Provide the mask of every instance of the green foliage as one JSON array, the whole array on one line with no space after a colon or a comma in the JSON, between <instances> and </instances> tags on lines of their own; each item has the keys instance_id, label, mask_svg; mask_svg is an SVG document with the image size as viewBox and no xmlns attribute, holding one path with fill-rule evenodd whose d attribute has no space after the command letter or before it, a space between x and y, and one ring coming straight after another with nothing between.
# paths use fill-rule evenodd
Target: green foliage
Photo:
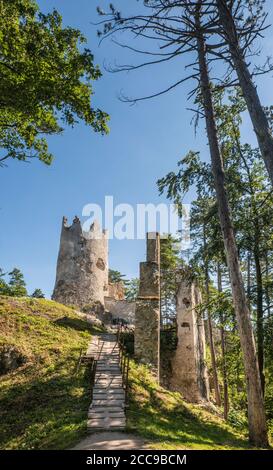
<instances>
[{"instance_id":1,"label":"green foliage","mask_svg":"<svg viewBox=\"0 0 273 470\"><path fill-rule=\"evenodd\" d=\"M47 14L41 14L35 0L0 0L0 93L1 97L0 142L1 151L0 158L0 164L4 164L8 159L16 159L22 161L26 161L32 158L36 158L49 165L52 160L44 135L58 134L63 130L61 124L73 126L81 120L98 132L104 133L108 131L107 127L108 115L101 110L93 108L91 104L91 98L93 94L92 83L101 77L101 73L98 67L94 65L94 59L91 50L82 47L86 40L80 31L69 27L63 27L61 15L55 10Z\"/></svg>"},{"instance_id":2,"label":"green foliage","mask_svg":"<svg viewBox=\"0 0 273 470\"><path fill-rule=\"evenodd\" d=\"M172 323L174 321L176 304L176 295L181 273L183 262L181 258L180 247L180 240L169 234L161 238L160 243L160 259L161 281L161 323L164 324Z\"/></svg>"},{"instance_id":3,"label":"green foliage","mask_svg":"<svg viewBox=\"0 0 273 470\"><path fill-rule=\"evenodd\" d=\"M181 263L180 250L180 239L173 237L170 233L165 236L161 237L160 244L160 266L163 271L170 270L176 270Z\"/></svg>"},{"instance_id":4,"label":"green foliage","mask_svg":"<svg viewBox=\"0 0 273 470\"><path fill-rule=\"evenodd\" d=\"M237 410L233 408L232 407L229 411L228 418L228 422L235 428L240 429L238 430L243 430L246 428L247 424L247 418L246 413L240 410Z\"/></svg>"},{"instance_id":5,"label":"green foliage","mask_svg":"<svg viewBox=\"0 0 273 470\"><path fill-rule=\"evenodd\" d=\"M15 296L28 296L27 292L26 285L23 274L18 268L14 268L9 274L9 283L8 283L4 280L4 276L6 276L6 275L0 268L0 295Z\"/></svg>"},{"instance_id":6,"label":"green foliage","mask_svg":"<svg viewBox=\"0 0 273 470\"><path fill-rule=\"evenodd\" d=\"M18 268L14 268L9 274L10 278L9 284L10 288L10 294L8 295L20 297L21 296L27 296L26 283L25 283L23 274Z\"/></svg>"},{"instance_id":7,"label":"green foliage","mask_svg":"<svg viewBox=\"0 0 273 470\"><path fill-rule=\"evenodd\" d=\"M132 358L134 355L134 333L133 331L125 330L126 331L121 331L120 336L120 341L121 343L124 347L127 355L128 355Z\"/></svg>"},{"instance_id":8,"label":"green foliage","mask_svg":"<svg viewBox=\"0 0 273 470\"><path fill-rule=\"evenodd\" d=\"M272 223L273 217L273 195L271 186L258 149L254 149L248 144L243 145L240 140L241 113L246 109L240 93L226 93L214 90L214 104L217 121L217 128L225 170L227 191L229 196L229 203L232 210L237 245L239 249L242 270L256 337L259 345L264 349L265 365L264 369L266 382L265 393L265 403L268 420L273 419L270 410L273 394L272 343L273 339L272 318L273 290L272 254L273 250ZM204 287L203 304L201 310L203 314L210 313L215 325L224 330L225 353L225 362L220 341L216 339L217 364L219 374L223 382L223 369L224 361L226 366L231 418L235 414L245 416L247 404L245 379L242 354L234 311L222 236L220 228L217 203L213 184L211 165L203 162L197 152L190 152L178 164L178 172L171 172L158 182L159 192L166 192L168 198L177 203L182 210L183 199L190 187L195 186L197 195L191 209L191 239L194 245L190 262L205 287L205 278L216 280L219 265L222 275L221 293L213 287L213 282L209 282L209 301L206 297L207 293ZM258 332L258 311L262 319L260 323L260 336ZM261 278L258 284L258 268L261 272Z\"/></svg>"},{"instance_id":9,"label":"green foliage","mask_svg":"<svg viewBox=\"0 0 273 470\"><path fill-rule=\"evenodd\" d=\"M166 190L167 198L172 200L177 206L179 211L179 215L182 216L183 207L182 204L184 197L192 185L196 183L198 192L201 194L204 188L203 183L204 180L209 181L212 187L212 178L210 166L200 161L200 157L199 152L190 151L184 158L177 163L179 169L177 173L173 172L168 173L165 177L161 178L157 182L159 193L163 194Z\"/></svg>"},{"instance_id":10,"label":"green foliage","mask_svg":"<svg viewBox=\"0 0 273 470\"><path fill-rule=\"evenodd\" d=\"M133 278L129 280L128 281L126 285L125 294L125 296L126 300L131 301L135 301L138 295L139 289L139 278Z\"/></svg>"},{"instance_id":11,"label":"green foliage","mask_svg":"<svg viewBox=\"0 0 273 470\"><path fill-rule=\"evenodd\" d=\"M110 283L117 283L121 282L125 284L128 282L125 278L125 275L121 273L117 270L115 270L109 269L109 273L108 278Z\"/></svg>"},{"instance_id":12,"label":"green foliage","mask_svg":"<svg viewBox=\"0 0 273 470\"><path fill-rule=\"evenodd\" d=\"M90 325L83 320L71 309L55 302L42 299L0 297L0 345L15 345L28 360L23 366L8 374L1 376L0 381L0 449L63 449L70 448L85 435L86 427L87 410L90 403L90 377L82 369L76 376L74 373L81 348L85 349L90 341L93 330Z\"/></svg>"},{"instance_id":13,"label":"green foliage","mask_svg":"<svg viewBox=\"0 0 273 470\"><path fill-rule=\"evenodd\" d=\"M9 289L9 287L4 278L6 274L5 274L1 268L0 269L0 295L8 295Z\"/></svg>"},{"instance_id":14,"label":"green foliage","mask_svg":"<svg viewBox=\"0 0 273 470\"><path fill-rule=\"evenodd\" d=\"M36 298L45 298L45 297L41 289L37 288L38 289L35 289L31 296L31 297Z\"/></svg>"}]
</instances>

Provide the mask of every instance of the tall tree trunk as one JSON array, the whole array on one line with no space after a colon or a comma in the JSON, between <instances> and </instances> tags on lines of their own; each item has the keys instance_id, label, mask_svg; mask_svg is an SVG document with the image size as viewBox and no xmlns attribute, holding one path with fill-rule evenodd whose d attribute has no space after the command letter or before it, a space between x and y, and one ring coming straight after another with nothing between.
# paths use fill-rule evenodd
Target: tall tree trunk
<instances>
[{"instance_id":1,"label":"tall tree trunk","mask_svg":"<svg viewBox=\"0 0 273 470\"><path fill-rule=\"evenodd\" d=\"M223 162L220 152L214 113L213 103L206 58L206 47L200 23L200 10L202 2L198 2L196 14L197 46L202 98L204 107L206 125L212 164L212 168L217 199L221 227L229 270L232 289L233 298L244 361L245 372L247 384L248 408L249 438L252 443L257 446L268 446L268 441L264 406L258 367L254 337L244 287L242 276L239 263L238 254L231 217L231 213L226 192Z\"/></svg>"},{"instance_id":2,"label":"tall tree trunk","mask_svg":"<svg viewBox=\"0 0 273 470\"><path fill-rule=\"evenodd\" d=\"M267 313L267 318L269 318L271 313L270 300L269 285L268 287L269 277L269 270L268 255L268 251L266 251L265 256L265 266L266 282L265 293L266 297L266 301L267 309L266 307Z\"/></svg>"},{"instance_id":3,"label":"tall tree trunk","mask_svg":"<svg viewBox=\"0 0 273 470\"><path fill-rule=\"evenodd\" d=\"M258 141L259 147L272 183L273 185L273 139L265 112L260 101L258 93L249 70L242 50L239 43L237 34L236 27L232 13L231 6L227 5L226 0L216 0L221 24L224 30L226 39L228 43L233 64L237 74L242 91Z\"/></svg>"},{"instance_id":4,"label":"tall tree trunk","mask_svg":"<svg viewBox=\"0 0 273 470\"><path fill-rule=\"evenodd\" d=\"M227 372L226 355L226 349L225 334L224 323L225 319L223 313L221 313L221 325L220 329L221 339L222 364L223 381L224 401L224 419L226 420L228 419L229 405L228 382ZM217 269L218 292L221 293L222 291L222 276L220 264L218 262Z\"/></svg>"},{"instance_id":5,"label":"tall tree trunk","mask_svg":"<svg viewBox=\"0 0 273 470\"><path fill-rule=\"evenodd\" d=\"M250 310L251 304L251 252L248 252L247 259L247 296L248 306Z\"/></svg>"},{"instance_id":6,"label":"tall tree trunk","mask_svg":"<svg viewBox=\"0 0 273 470\"><path fill-rule=\"evenodd\" d=\"M162 328L164 323L163 316L163 289L164 291L163 282L164 284L163 278L163 274L161 270L160 275L160 328Z\"/></svg>"},{"instance_id":7,"label":"tall tree trunk","mask_svg":"<svg viewBox=\"0 0 273 470\"><path fill-rule=\"evenodd\" d=\"M219 384L217 367L216 358L215 347L213 335L213 330L210 309L209 305L207 309L208 321L209 344L210 348L211 360L213 375L213 380L215 396L215 401L218 406L221 406L221 397ZM205 224L203 224L203 236L204 256L205 278L206 300L208 305L210 299L209 284L209 273L208 264L207 245Z\"/></svg>"},{"instance_id":8,"label":"tall tree trunk","mask_svg":"<svg viewBox=\"0 0 273 470\"><path fill-rule=\"evenodd\" d=\"M255 239L254 256L256 275L256 296L257 318L257 346L258 360L261 382L262 392L264 396L265 383L264 368L264 340L263 307L263 285L261 268L260 261L260 255L258 235L256 235Z\"/></svg>"}]
</instances>

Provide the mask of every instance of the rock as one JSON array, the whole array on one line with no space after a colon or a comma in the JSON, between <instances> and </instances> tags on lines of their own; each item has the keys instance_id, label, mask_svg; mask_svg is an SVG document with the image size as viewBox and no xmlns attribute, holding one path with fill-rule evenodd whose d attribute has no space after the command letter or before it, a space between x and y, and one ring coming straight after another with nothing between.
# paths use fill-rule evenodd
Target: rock
<instances>
[{"instance_id":1,"label":"rock","mask_svg":"<svg viewBox=\"0 0 273 470\"><path fill-rule=\"evenodd\" d=\"M16 369L24 364L27 360L26 356L23 355L20 350L13 345L4 345L0 347L0 375L3 375L8 373Z\"/></svg>"}]
</instances>

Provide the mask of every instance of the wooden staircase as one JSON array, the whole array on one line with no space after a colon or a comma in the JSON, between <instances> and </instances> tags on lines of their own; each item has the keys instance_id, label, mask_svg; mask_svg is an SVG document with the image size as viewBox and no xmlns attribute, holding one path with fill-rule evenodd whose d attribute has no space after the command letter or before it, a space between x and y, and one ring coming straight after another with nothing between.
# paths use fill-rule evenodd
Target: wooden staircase
<instances>
[{"instance_id":1,"label":"wooden staircase","mask_svg":"<svg viewBox=\"0 0 273 470\"><path fill-rule=\"evenodd\" d=\"M96 371L94 384L92 401L88 413L88 419L87 428L89 432L124 430L126 425L125 408L125 392L123 386L123 379L120 364L119 346L115 334L107 333L94 338L89 347L86 356L95 355L96 359Z\"/></svg>"}]
</instances>

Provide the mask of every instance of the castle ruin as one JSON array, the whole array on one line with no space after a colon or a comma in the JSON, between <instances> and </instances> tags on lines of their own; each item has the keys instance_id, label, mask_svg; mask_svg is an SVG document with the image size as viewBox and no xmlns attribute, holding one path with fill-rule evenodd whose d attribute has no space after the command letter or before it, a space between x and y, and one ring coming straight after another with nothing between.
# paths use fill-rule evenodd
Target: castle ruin
<instances>
[{"instance_id":1,"label":"castle ruin","mask_svg":"<svg viewBox=\"0 0 273 470\"><path fill-rule=\"evenodd\" d=\"M97 220L91 226L89 232L83 232L79 218L75 217L71 226L67 225L67 220L64 216L62 224L59 252L57 264L56 280L52 298L57 301L66 305L73 305L81 308L88 306L97 310L104 310L104 298L108 291L108 238L106 230L101 230Z\"/></svg>"},{"instance_id":2,"label":"castle ruin","mask_svg":"<svg viewBox=\"0 0 273 470\"><path fill-rule=\"evenodd\" d=\"M186 279L182 279L177 293L176 325L176 345L169 356L168 361L167 374L164 368L164 352L160 347L160 235L156 233L147 233L147 253L145 262L140 263L140 283L138 296L135 302L130 302L125 299L124 287L121 283L111 284L108 279L108 239L107 232L101 229L96 220L91 226L89 232L83 232L79 218L75 217L71 226L67 225L67 219L63 218L58 259L57 264L56 280L52 298L57 301L66 305L72 305L91 313L99 314L102 321L121 320L133 325L135 342L135 357L141 362L150 366L162 384L171 390L180 392L188 401L197 402L209 399L209 392L207 372L205 358L205 336L203 320L198 313L198 306L201 302L201 294L196 284Z\"/></svg>"},{"instance_id":3,"label":"castle ruin","mask_svg":"<svg viewBox=\"0 0 273 470\"><path fill-rule=\"evenodd\" d=\"M135 318L135 355L141 361L152 366L159 380L160 366L160 237L158 233L147 233L147 249L146 262L140 263L140 278L139 293L136 301Z\"/></svg>"},{"instance_id":4,"label":"castle ruin","mask_svg":"<svg viewBox=\"0 0 273 470\"><path fill-rule=\"evenodd\" d=\"M205 360L206 356L205 345L205 332L203 319L198 311L198 306L202 300L200 291L194 282L183 279L180 284L177 294L176 311L177 335L177 345L171 360L171 371L169 383L170 390L181 392L188 401L198 402L204 399L209 400L209 392L208 375Z\"/></svg>"}]
</instances>

